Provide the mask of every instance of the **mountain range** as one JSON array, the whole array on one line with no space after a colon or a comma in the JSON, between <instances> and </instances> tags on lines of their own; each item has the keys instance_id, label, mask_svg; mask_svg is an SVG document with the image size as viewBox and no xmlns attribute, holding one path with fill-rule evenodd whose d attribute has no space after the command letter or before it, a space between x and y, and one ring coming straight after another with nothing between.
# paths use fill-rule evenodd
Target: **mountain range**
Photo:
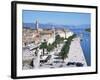
<instances>
[{"instance_id":1,"label":"mountain range","mask_svg":"<svg viewBox=\"0 0 100 80\"><path fill-rule=\"evenodd\" d=\"M51 29L52 27L59 28L74 29L85 29L90 28L91 25L89 24L85 24L79 25L75 26L77 25L64 25L60 24L62 25L54 24L48 24L50 23L46 24L39 23L39 28L47 29ZM23 27L26 28L28 28L35 29L36 25L35 23L23 23Z\"/></svg>"}]
</instances>

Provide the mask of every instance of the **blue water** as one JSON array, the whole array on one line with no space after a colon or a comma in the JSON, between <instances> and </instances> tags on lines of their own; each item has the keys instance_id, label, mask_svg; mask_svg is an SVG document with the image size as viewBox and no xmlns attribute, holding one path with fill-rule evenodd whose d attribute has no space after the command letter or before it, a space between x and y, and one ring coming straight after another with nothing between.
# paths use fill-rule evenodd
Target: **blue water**
<instances>
[{"instance_id":1,"label":"blue water","mask_svg":"<svg viewBox=\"0 0 100 80\"><path fill-rule=\"evenodd\" d=\"M91 43L90 45L91 41L90 38L91 40L90 36L90 32L88 32L83 29L72 29L72 31L76 34L81 37L81 46L83 50L84 55L88 66L91 66Z\"/></svg>"}]
</instances>

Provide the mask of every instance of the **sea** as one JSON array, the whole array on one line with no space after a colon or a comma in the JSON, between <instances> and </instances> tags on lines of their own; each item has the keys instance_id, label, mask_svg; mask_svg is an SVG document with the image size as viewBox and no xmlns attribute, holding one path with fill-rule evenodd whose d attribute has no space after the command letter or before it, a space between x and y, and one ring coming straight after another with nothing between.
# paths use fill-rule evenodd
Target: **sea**
<instances>
[{"instance_id":1,"label":"sea","mask_svg":"<svg viewBox=\"0 0 100 80\"><path fill-rule=\"evenodd\" d=\"M88 66L91 66L91 32L85 31L85 29L71 29L76 35L77 33L77 37L78 35L81 39L81 46L86 60Z\"/></svg>"}]
</instances>

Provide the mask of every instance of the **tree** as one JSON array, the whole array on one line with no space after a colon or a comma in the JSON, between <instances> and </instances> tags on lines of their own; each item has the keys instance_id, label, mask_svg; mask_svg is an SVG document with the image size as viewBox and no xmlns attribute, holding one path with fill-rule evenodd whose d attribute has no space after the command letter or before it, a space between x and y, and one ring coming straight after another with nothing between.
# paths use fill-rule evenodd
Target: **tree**
<instances>
[{"instance_id":1,"label":"tree","mask_svg":"<svg viewBox=\"0 0 100 80\"><path fill-rule=\"evenodd\" d=\"M60 39L60 35L56 35L56 40L59 40Z\"/></svg>"},{"instance_id":2,"label":"tree","mask_svg":"<svg viewBox=\"0 0 100 80\"><path fill-rule=\"evenodd\" d=\"M60 35L56 35L55 40L56 45L60 43Z\"/></svg>"},{"instance_id":3,"label":"tree","mask_svg":"<svg viewBox=\"0 0 100 80\"><path fill-rule=\"evenodd\" d=\"M44 39L44 42L41 43L40 48L41 49L43 49L43 56L44 54L44 50L47 49L47 43Z\"/></svg>"},{"instance_id":4,"label":"tree","mask_svg":"<svg viewBox=\"0 0 100 80\"><path fill-rule=\"evenodd\" d=\"M51 44L50 43L47 47L47 51L49 52L54 49L54 46Z\"/></svg>"},{"instance_id":5,"label":"tree","mask_svg":"<svg viewBox=\"0 0 100 80\"><path fill-rule=\"evenodd\" d=\"M76 34L73 34L73 35L69 37L62 48L60 53L59 54L61 57L64 63L64 59L68 57L68 55L70 47L71 41L74 40L72 39L76 37Z\"/></svg>"},{"instance_id":6,"label":"tree","mask_svg":"<svg viewBox=\"0 0 100 80\"><path fill-rule=\"evenodd\" d=\"M62 36L60 39L61 44L64 40L65 40Z\"/></svg>"},{"instance_id":7,"label":"tree","mask_svg":"<svg viewBox=\"0 0 100 80\"><path fill-rule=\"evenodd\" d=\"M61 35L56 35L55 40L56 45L57 45L63 42L64 40L64 38L62 37L59 36Z\"/></svg>"},{"instance_id":8,"label":"tree","mask_svg":"<svg viewBox=\"0 0 100 80\"><path fill-rule=\"evenodd\" d=\"M58 35L55 37L55 41L51 44L48 44L47 47L47 51L49 52L55 48L56 46L57 48L57 44L61 44L59 43L63 42L64 38L63 38Z\"/></svg>"},{"instance_id":9,"label":"tree","mask_svg":"<svg viewBox=\"0 0 100 80\"><path fill-rule=\"evenodd\" d=\"M69 49L70 47L68 42L65 42L65 43L61 50L60 55L64 63L64 59L68 57Z\"/></svg>"},{"instance_id":10,"label":"tree","mask_svg":"<svg viewBox=\"0 0 100 80\"><path fill-rule=\"evenodd\" d=\"M71 36L67 39L70 43L73 39L74 37L75 39L76 35L77 34L72 34L74 35Z\"/></svg>"}]
</instances>

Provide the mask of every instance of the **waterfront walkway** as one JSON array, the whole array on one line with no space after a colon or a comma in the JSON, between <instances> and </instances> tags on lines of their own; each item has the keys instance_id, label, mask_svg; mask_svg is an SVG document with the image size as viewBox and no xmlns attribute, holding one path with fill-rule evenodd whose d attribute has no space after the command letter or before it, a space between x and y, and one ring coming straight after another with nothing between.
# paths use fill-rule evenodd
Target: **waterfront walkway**
<instances>
[{"instance_id":1,"label":"waterfront walkway","mask_svg":"<svg viewBox=\"0 0 100 80\"><path fill-rule=\"evenodd\" d=\"M73 38L75 39L71 42L70 49L68 54L68 58L66 58L66 62L77 62L81 63L85 66L87 66L86 60L80 43L80 38L78 36L77 38Z\"/></svg>"}]
</instances>

